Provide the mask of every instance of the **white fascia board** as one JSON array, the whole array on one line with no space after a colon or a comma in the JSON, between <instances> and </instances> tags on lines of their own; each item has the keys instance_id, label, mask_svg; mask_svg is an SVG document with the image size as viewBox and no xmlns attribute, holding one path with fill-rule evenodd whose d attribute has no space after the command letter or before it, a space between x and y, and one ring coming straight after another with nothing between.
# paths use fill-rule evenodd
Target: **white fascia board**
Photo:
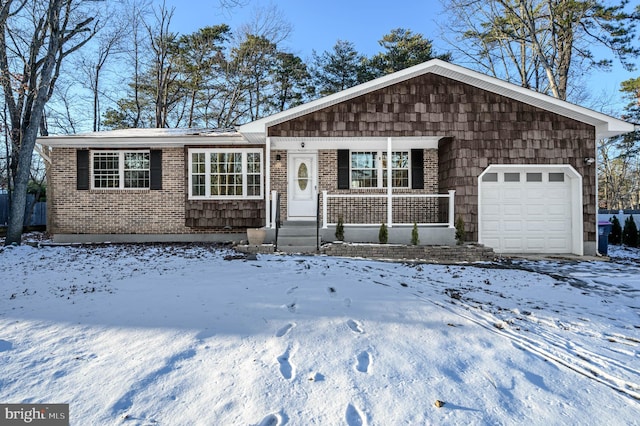
<instances>
[{"instance_id":1,"label":"white fascia board","mask_svg":"<svg viewBox=\"0 0 640 426\"><path fill-rule=\"evenodd\" d=\"M42 145L54 147L89 148L170 148L189 146L232 145L253 145L240 135L231 137L227 136L220 137L210 136L152 137L102 137L98 138L78 135L79 136L53 137L44 137L38 138L38 142Z\"/></svg>"},{"instance_id":2,"label":"white fascia board","mask_svg":"<svg viewBox=\"0 0 640 426\"><path fill-rule=\"evenodd\" d=\"M251 122L239 127L238 131L244 134L249 133L265 135L267 127L282 123L365 94L430 72L445 77L471 85L533 106L592 125L596 128L596 138L612 137L634 131L634 125L602 113L561 100L552 97L472 70L437 59L431 60L353 87L345 90L261 119Z\"/></svg>"}]
</instances>

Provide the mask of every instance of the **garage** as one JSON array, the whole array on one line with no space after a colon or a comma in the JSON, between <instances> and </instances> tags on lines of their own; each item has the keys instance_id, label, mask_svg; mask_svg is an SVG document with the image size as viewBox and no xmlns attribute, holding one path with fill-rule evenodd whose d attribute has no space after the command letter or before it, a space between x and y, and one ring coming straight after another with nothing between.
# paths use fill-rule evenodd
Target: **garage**
<instances>
[{"instance_id":1,"label":"garage","mask_svg":"<svg viewBox=\"0 0 640 426\"><path fill-rule=\"evenodd\" d=\"M478 206L479 242L494 249L498 253L583 254L582 227L582 208L581 177L570 165L491 165L479 177Z\"/></svg>"}]
</instances>

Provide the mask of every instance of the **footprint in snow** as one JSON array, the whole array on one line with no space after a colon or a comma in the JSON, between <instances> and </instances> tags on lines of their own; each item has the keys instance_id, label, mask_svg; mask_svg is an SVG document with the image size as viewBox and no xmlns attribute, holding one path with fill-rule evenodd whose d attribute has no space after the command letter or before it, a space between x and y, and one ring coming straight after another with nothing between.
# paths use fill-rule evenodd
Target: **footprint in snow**
<instances>
[{"instance_id":1,"label":"footprint in snow","mask_svg":"<svg viewBox=\"0 0 640 426\"><path fill-rule=\"evenodd\" d=\"M362 413L355 407L351 404L349 404L346 410L345 417L346 423L347 421L348 426L365 426L366 422L364 417Z\"/></svg>"},{"instance_id":2,"label":"footprint in snow","mask_svg":"<svg viewBox=\"0 0 640 426\"><path fill-rule=\"evenodd\" d=\"M289 380L293 378L293 368L289 360L290 356L290 347L285 352L277 358L277 360L280 366L280 372L285 379Z\"/></svg>"},{"instance_id":3,"label":"footprint in snow","mask_svg":"<svg viewBox=\"0 0 640 426\"><path fill-rule=\"evenodd\" d=\"M352 302L353 301L349 298L345 298L343 301L344 306L348 308L349 307L351 306Z\"/></svg>"},{"instance_id":4,"label":"footprint in snow","mask_svg":"<svg viewBox=\"0 0 640 426\"><path fill-rule=\"evenodd\" d=\"M280 415L276 413L273 413L268 415L257 425L260 426L280 426L284 424Z\"/></svg>"},{"instance_id":5,"label":"footprint in snow","mask_svg":"<svg viewBox=\"0 0 640 426\"><path fill-rule=\"evenodd\" d=\"M293 323L289 323L281 328L276 332L275 336L279 338L284 336L296 325Z\"/></svg>"},{"instance_id":6,"label":"footprint in snow","mask_svg":"<svg viewBox=\"0 0 640 426\"><path fill-rule=\"evenodd\" d=\"M360 334L364 333L364 329L362 327L357 321L351 319L347 321L347 323L348 327L355 333Z\"/></svg>"},{"instance_id":7,"label":"footprint in snow","mask_svg":"<svg viewBox=\"0 0 640 426\"><path fill-rule=\"evenodd\" d=\"M364 373L368 373L369 368L371 364L371 355L366 351L364 351L357 355L356 360L357 362L355 367L357 371Z\"/></svg>"},{"instance_id":8,"label":"footprint in snow","mask_svg":"<svg viewBox=\"0 0 640 426\"><path fill-rule=\"evenodd\" d=\"M13 344L9 341L4 340L0 339L0 352L3 352L11 350L13 346Z\"/></svg>"}]
</instances>

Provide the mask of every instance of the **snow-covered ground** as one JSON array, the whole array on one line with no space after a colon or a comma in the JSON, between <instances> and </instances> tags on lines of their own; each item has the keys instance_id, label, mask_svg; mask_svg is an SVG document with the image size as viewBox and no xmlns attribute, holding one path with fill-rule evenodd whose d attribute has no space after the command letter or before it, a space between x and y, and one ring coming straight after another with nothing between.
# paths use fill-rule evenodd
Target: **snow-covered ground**
<instances>
[{"instance_id":1,"label":"snow-covered ground","mask_svg":"<svg viewBox=\"0 0 640 426\"><path fill-rule=\"evenodd\" d=\"M515 260L498 264L456 265L401 264L338 258L269 255L248 261L230 250L204 245L128 245L36 248L24 245L0 250L0 403L70 403L71 425L287 425L560 424L640 424L640 268L638 252L610 247L613 262L572 262Z\"/></svg>"}]
</instances>

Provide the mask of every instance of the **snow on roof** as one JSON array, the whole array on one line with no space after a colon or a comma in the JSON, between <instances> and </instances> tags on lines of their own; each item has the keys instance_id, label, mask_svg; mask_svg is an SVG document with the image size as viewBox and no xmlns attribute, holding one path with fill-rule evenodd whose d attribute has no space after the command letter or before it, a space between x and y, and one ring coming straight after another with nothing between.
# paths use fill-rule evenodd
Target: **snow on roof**
<instances>
[{"instance_id":1,"label":"snow on roof","mask_svg":"<svg viewBox=\"0 0 640 426\"><path fill-rule=\"evenodd\" d=\"M238 132L233 128L224 128L220 129L208 128L130 128L128 129L120 129L107 131L95 132L73 135L76 137L102 138L119 137L160 137L183 136L225 136L238 135Z\"/></svg>"},{"instance_id":2,"label":"snow on roof","mask_svg":"<svg viewBox=\"0 0 640 426\"><path fill-rule=\"evenodd\" d=\"M207 128L130 128L70 135L54 135L37 138L40 144L48 146L67 146L71 147L88 146L128 147L141 146L160 146L164 147L177 146L218 143L248 143L244 136L233 128L223 128L219 129ZM212 138L217 139L212 142Z\"/></svg>"},{"instance_id":3,"label":"snow on roof","mask_svg":"<svg viewBox=\"0 0 640 426\"><path fill-rule=\"evenodd\" d=\"M116 138L139 137L155 137L188 136L232 136L240 134L233 128L223 128L219 129L209 128L129 128L127 129L120 129L105 131L92 132L76 134L54 135L47 136L43 138Z\"/></svg>"}]
</instances>

